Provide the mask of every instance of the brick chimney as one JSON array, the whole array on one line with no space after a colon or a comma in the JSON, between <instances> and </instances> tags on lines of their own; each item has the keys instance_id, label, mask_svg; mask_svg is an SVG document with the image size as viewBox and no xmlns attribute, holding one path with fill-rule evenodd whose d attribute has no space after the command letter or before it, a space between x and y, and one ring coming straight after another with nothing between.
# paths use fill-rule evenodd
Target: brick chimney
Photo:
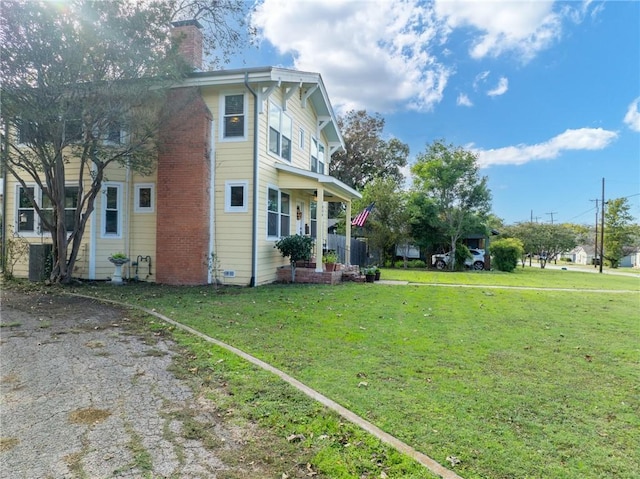
<instances>
[{"instance_id":1,"label":"brick chimney","mask_svg":"<svg viewBox=\"0 0 640 479\"><path fill-rule=\"evenodd\" d=\"M201 30L202 26L197 20L185 20L181 21L172 22L171 37L175 40L179 41L179 50L186 62L197 70L202 70L203 48L203 35Z\"/></svg>"}]
</instances>

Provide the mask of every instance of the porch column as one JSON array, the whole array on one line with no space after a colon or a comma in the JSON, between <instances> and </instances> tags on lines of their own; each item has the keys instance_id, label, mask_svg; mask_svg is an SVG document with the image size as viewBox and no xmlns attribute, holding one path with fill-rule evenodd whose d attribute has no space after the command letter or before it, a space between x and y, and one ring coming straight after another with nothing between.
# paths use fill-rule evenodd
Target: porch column
<instances>
[{"instance_id":1,"label":"porch column","mask_svg":"<svg viewBox=\"0 0 640 479\"><path fill-rule=\"evenodd\" d=\"M324 189L318 184L317 193L317 198L316 200L317 208L316 212L317 220L316 253L316 272L323 272L323 245L326 239L327 229L325 218L324 201Z\"/></svg>"},{"instance_id":2,"label":"porch column","mask_svg":"<svg viewBox=\"0 0 640 479\"><path fill-rule=\"evenodd\" d=\"M346 204L346 214L345 223L346 227L345 232L345 262L347 266L351 265L351 246L350 248L351 240L351 209L352 203L350 199Z\"/></svg>"}]
</instances>

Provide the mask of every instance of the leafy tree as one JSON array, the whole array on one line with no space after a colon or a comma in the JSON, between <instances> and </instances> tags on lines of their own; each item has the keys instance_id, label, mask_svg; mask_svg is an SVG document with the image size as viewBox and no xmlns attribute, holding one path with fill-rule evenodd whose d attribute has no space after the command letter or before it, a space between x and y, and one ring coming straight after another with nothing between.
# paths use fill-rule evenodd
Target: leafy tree
<instances>
[{"instance_id":1,"label":"leafy tree","mask_svg":"<svg viewBox=\"0 0 640 479\"><path fill-rule=\"evenodd\" d=\"M523 252L529 256L538 255L540 267L544 269L548 261L555 258L561 253L573 249L577 244L576 235L573 229L565 225L557 224L522 223L515 226L505 229L505 236L517 238L523 243ZM524 255L522 261L524 267Z\"/></svg>"},{"instance_id":2,"label":"leafy tree","mask_svg":"<svg viewBox=\"0 0 640 479\"><path fill-rule=\"evenodd\" d=\"M296 263L299 261L305 260L307 261L311 258L314 240L310 236L296 235L298 234L284 237L277 241L274 246L276 248L280 251L283 257L289 257L291 266L291 281L295 283Z\"/></svg>"},{"instance_id":3,"label":"leafy tree","mask_svg":"<svg viewBox=\"0 0 640 479\"><path fill-rule=\"evenodd\" d=\"M613 268L617 268L621 259L631 251L632 247L632 234L631 221L634 219L630 212L630 206L627 198L619 198L607 201L604 220L605 220L604 237L604 252L603 257Z\"/></svg>"},{"instance_id":4,"label":"leafy tree","mask_svg":"<svg viewBox=\"0 0 640 479\"><path fill-rule=\"evenodd\" d=\"M400 190L400 186L394 178L376 178L365 186L362 199L356 203L355 207L366 206L375 200L375 208L369 216L363 228L363 233L368 239L369 246L376 251L381 262L391 261L395 255L395 245L407 241L409 233L409 219L406 207L406 195Z\"/></svg>"},{"instance_id":5,"label":"leafy tree","mask_svg":"<svg viewBox=\"0 0 640 479\"><path fill-rule=\"evenodd\" d=\"M516 267L523 254L523 246L521 241L516 238L505 238L494 241L491 245L491 253L493 260L493 264L499 271L512 272Z\"/></svg>"},{"instance_id":6,"label":"leafy tree","mask_svg":"<svg viewBox=\"0 0 640 479\"><path fill-rule=\"evenodd\" d=\"M442 244L448 241L444 227L439 218L439 214L437 206L434 200L417 191L411 191L408 196L407 207L410 218L410 233L411 241L422 249L428 251L432 246Z\"/></svg>"},{"instance_id":7,"label":"leafy tree","mask_svg":"<svg viewBox=\"0 0 640 479\"><path fill-rule=\"evenodd\" d=\"M113 164L127 166L133 171L147 173L153 169L157 155L157 133L163 119L176 113L166 102L168 87L179 82L190 69L179 55L177 43L171 41L168 32L170 22L182 8L209 5L204 18L223 6L217 2L161 0L150 2L76 0L65 3L62 10L56 2L19 0L4 0L0 15L0 39L3 47L0 59L2 120L10 133L7 137L6 168L20 183L25 197L38 215L43 230L51 233L54 259L50 280L62 283L70 281L87 222L94 210L96 198L102 188L106 169ZM27 183L36 184L42 195L41 200ZM68 206L76 207L71 214Z\"/></svg>"},{"instance_id":8,"label":"leafy tree","mask_svg":"<svg viewBox=\"0 0 640 479\"><path fill-rule=\"evenodd\" d=\"M382 138L385 121L378 113L371 117L365 110L354 111L353 110L338 118L338 125L341 131L345 142L346 152L335 153L329 166L329 173L351 187L360 190L368 183L377 178L391 179L400 184L403 180L402 168L406 166L409 153L409 147L394 137L387 141Z\"/></svg>"},{"instance_id":9,"label":"leafy tree","mask_svg":"<svg viewBox=\"0 0 640 479\"><path fill-rule=\"evenodd\" d=\"M476 155L459 147L448 145L441 140L432 142L423 153L418 155L416 162L411 168L415 190L432 200L436 207L437 215L444 234L448 239L451 253L455 256L456 246L464 234L478 228L479 221L489 213L491 196L486 177L480 177ZM452 269L456 266L451 262L450 266Z\"/></svg>"}]
</instances>

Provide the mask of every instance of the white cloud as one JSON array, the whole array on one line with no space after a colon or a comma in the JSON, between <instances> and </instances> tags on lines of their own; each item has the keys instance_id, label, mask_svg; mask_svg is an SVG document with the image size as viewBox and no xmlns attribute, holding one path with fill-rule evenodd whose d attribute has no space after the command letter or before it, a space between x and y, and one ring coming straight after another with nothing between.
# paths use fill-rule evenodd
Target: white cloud
<instances>
[{"instance_id":1,"label":"white cloud","mask_svg":"<svg viewBox=\"0 0 640 479\"><path fill-rule=\"evenodd\" d=\"M440 45L443 34L441 27L434 19L432 5L415 0L380 0L364 1L342 0L302 1L293 3L289 0L263 0L255 9L252 20L262 39L269 41L282 54L291 54L296 69L320 72L329 90L333 104L342 109L361 108L382 112L392 111L401 103L414 110L428 110L441 101L452 69L440 62L430 51L434 44Z\"/></svg>"},{"instance_id":2,"label":"white cloud","mask_svg":"<svg viewBox=\"0 0 640 479\"><path fill-rule=\"evenodd\" d=\"M464 106L469 107L474 106L472 102L466 94L462 93L460 93L457 99L457 105L460 106Z\"/></svg>"},{"instance_id":3,"label":"white cloud","mask_svg":"<svg viewBox=\"0 0 640 479\"><path fill-rule=\"evenodd\" d=\"M605 148L618 137L618 133L600 128L583 128L579 129L569 129L545 142L532 145L519 145L487 150L471 148L478 156L478 164L482 167L488 167L494 165L521 165L531 161L552 159L558 157L562 152L570 150L600 150Z\"/></svg>"},{"instance_id":4,"label":"white cloud","mask_svg":"<svg viewBox=\"0 0 640 479\"><path fill-rule=\"evenodd\" d=\"M450 29L469 27L477 30L478 34L468 51L473 58L496 57L509 52L517 53L524 62L529 61L540 51L548 47L561 37L563 19L568 18L577 23L581 21L589 10L590 1L577 5L561 3L554 11L554 2L546 0L534 1L516 1L502 2L498 1L436 0L435 9L439 18L445 19Z\"/></svg>"},{"instance_id":5,"label":"white cloud","mask_svg":"<svg viewBox=\"0 0 640 479\"><path fill-rule=\"evenodd\" d=\"M581 22L589 13L595 14L598 8L591 5L591 0L581 3L542 1L399 0L257 0L251 18L252 26L256 28L259 40L269 42L280 54L293 58L286 67L321 73L337 111L359 108L386 113L402 108L428 112L443 99L449 79L455 72L456 51L459 45L448 41L454 29L463 29L473 35L469 54L474 58L495 57L506 54L516 54L521 61L528 61L541 50L550 46L561 37L563 22ZM485 88L489 71L477 76L472 86ZM508 83L491 91L496 95L505 93Z\"/></svg>"},{"instance_id":6,"label":"white cloud","mask_svg":"<svg viewBox=\"0 0 640 479\"><path fill-rule=\"evenodd\" d=\"M640 132L640 97L637 97L629 106L627 112L624 118L624 122L632 131Z\"/></svg>"},{"instance_id":7,"label":"white cloud","mask_svg":"<svg viewBox=\"0 0 640 479\"><path fill-rule=\"evenodd\" d=\"M497 86L493 89L488 91L487 94L489 96L498 96L502 95L507 92L508 88L508 79L505 77L501 77Z\"/></svg>"}]
</instances>

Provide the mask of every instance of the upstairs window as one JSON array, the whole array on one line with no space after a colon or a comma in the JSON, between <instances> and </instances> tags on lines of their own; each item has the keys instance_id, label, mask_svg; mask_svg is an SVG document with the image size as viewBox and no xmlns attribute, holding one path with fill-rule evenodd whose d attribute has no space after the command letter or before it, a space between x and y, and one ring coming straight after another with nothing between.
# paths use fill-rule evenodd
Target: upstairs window
<instances>
[{"instance_id":1,"label":"upstairs window","mask_svg":"<svg viewBox=\"0 0 640 479\"><path fill-rule=\"evenodd\" d=\"M223 113L222 124L222 135L223 139L244 139L246 135L245 130L245 95L241 93L239 94L222 95L222 102L221 109Z\"/></svg>"},{"instance_id":2,"label":"upstairs window","mask_svg":"<svg viewBox=\"0 0 640 479\"><path fill-rule=\"evenodd\" d=\"M269 151L288 161L291 161L292 129L292 119L273 103L270 103L269 114Z\"/></svg>"},{"instance_id":3,"label":"upstairs window","mask_svg":"<svg viewBox=\"0 0 640 479\"><path fill-rule=\"evenodd\" d=\"M319 142L316 138L312 138L311 151L311 171L319 173L324 175L325 169L325 148L323 144Z\"/></svg>"}]
</instances>

